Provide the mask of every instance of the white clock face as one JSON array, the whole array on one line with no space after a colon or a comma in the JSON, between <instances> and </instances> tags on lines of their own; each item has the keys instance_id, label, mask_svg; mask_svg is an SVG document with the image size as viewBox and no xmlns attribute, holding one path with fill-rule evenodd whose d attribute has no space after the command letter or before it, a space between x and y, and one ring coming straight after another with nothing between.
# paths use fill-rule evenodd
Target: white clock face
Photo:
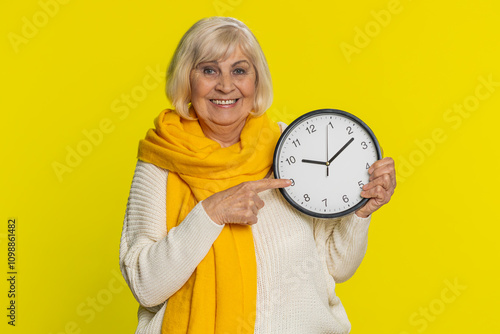
<instances>
[{"instance_id":1,"label":"white clock face","mask_svg":"<svg viewBox=\"0 0 500 334\"><path fill-rule=\"evenodd\" d=\"M341 216L351 212L362 206L367 201L360 196L362 186L369 182L368 168L381 157L380 149L377 140L369 128L360 120L351 114L339 110L325 109L308 113L295 120L283 133L275 150L274 163L275 178L292 179L292 185L286 188L281 189L282 194L294 207L307 214L322 218L331 218Z\"/></svg>"}]
</instances>

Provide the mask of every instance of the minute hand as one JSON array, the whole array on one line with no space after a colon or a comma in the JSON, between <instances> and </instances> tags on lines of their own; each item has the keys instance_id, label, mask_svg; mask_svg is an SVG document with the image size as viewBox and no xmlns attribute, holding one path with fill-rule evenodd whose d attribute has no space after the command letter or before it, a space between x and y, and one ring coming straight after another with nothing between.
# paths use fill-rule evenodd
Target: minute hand
<instances>
[{"instance_id":1,"label":"minute hand","mask_svg":"<svg viewBox=\"0 0 500 334\"><path fill-rule=\"evenodd\" d=\"M322 161L310 160L306 159L302 159L302 162L305 163L317 164L322 165L326 165L326 162Z\"/></svg>"},{"instance_id":2,"label":"minute hand","mask_svg":"<svg viewBox=\"0 0 500 334\"><path fill-rule=\"evenodd\" d=\"M331 164L334 159L336 159L339 154L343 152L347 147L347 146L351 144L354 139L355 138L351 138L335 155L328 161L328 164Z\"/></svg>"}]
</instances>

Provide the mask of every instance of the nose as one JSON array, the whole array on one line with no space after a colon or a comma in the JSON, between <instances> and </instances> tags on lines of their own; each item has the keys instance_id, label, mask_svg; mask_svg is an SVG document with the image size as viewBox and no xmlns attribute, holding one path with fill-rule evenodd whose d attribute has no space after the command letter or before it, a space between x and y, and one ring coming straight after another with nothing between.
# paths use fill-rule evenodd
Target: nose
<instances>
[{"instance_id":1,"label":"nose","mask_svg":"<svg viewBox=\"0 0 500 334\"><path fill-rule=\"evenodd\" d=\"M219 76L217 84L215 88L221 92L226 93L228 93L234 90L234 86L233 79L230 73L221 73Z\"/></svg>"}]
</instances>

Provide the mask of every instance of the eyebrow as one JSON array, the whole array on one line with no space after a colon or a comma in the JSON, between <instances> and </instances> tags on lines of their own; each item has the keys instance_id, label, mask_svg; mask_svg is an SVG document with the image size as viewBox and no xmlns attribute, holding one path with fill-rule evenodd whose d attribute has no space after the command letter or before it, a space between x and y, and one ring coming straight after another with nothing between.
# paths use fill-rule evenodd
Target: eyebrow
<instances>
[{"instance_id":1,"label":"eyebrow","mask_svg":"<svg viewBox=\"0 0 500 334\"><path fill-rule=\"evenodd\" d=\"M232 64L232 67L236 66L241 63L247 63L245 64L250 65L248 61L246 60L240 60Z\"/></svg>"},{"instance_id":2,"label":"eyebrow","mask_svg":"<svg viewBox=\"0 0 500 334\"><path fill-rule=\"evenodd\" d=\"M241 63L245 63L249 65L251 64L245 59L237 61L230 66L234 67L240 64ZM212 61L208 61L202 62L197 66L204 64L211 63L217 65L218 65L218 61L214 60Z\"/></svg>"}]
</instances>

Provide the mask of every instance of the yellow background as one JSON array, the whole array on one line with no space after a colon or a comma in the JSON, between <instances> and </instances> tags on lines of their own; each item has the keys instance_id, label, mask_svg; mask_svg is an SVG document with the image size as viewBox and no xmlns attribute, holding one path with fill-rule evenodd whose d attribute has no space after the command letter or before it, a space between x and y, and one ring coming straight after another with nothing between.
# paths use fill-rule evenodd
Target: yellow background
<instances>
[{"instance_id":1,"label":"yellow background","mask_svg":"<svg viewBox=\"0 0 500 334\"><path fill-rule=\"evenodd\" d=\"M427 0L313 1L214 0L200 1L144 1L138 2L30 0L5 3L0 15L1 81L0 260L3 275L0 284L2 333L131 333L135 330L137 304L119 276L118 257L122 222L133 172L138 141L143 137L158 113L168 105L163 90L163 74L182 34L199 18L216 15L234 16L245 22L257 36L267 57L273 77L276 98L270 112L273 117L288 123L303 113L323 107L338 108L354 113L372 127L387 155L395 158L400 182L391 203L372 216L367 257L354 277L336 288L352 323L352 333L412 334L417 333L500 333L498 273L500 247L497 208L499 157L498 127L500 102L500 3L491 0L437 1ZM7 218L17 218L17 327L7 326ZM69 151L78 149L86 154L69 167L66 161ZM453 110L454 105L467 105L462 116ZM68 167L57 175L53 166Z\"/></svg>"}]
</instances>

